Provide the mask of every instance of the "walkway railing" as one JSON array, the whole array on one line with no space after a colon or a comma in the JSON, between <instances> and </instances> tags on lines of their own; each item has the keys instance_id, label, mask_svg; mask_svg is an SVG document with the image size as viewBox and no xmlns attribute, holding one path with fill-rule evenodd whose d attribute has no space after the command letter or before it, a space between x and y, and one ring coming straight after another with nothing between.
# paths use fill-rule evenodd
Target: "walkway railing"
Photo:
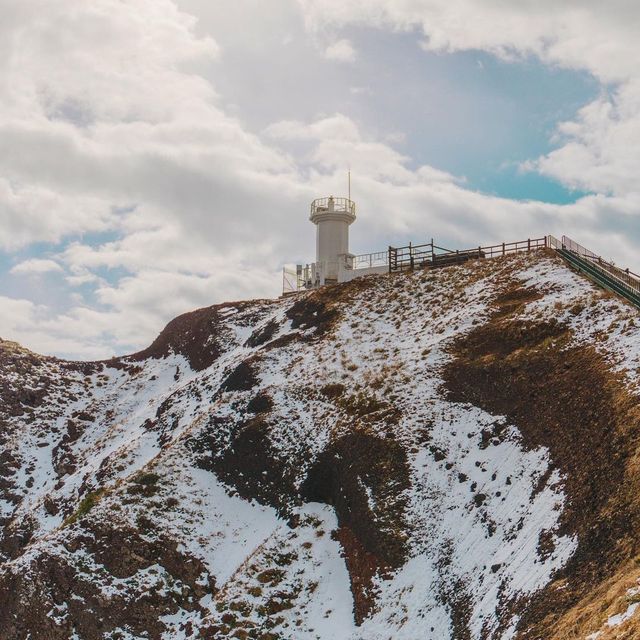
<instances>
[{"instance_id":1,"label":"walkway railing","mask_svg":"<svg viewBox=\"0 0 640 640\"><path fill-rule=\"evenodd\" d=\"M351 267L353 269L373 268L379 266L385 266L388 261L388 255L387 251L382 251L380 252L375 252L366 254L356 255L350 259Z\"/></svg>"},{"instance_id":2,"label":"walkway railing","mask_svg":"<svg viewBox=\"0 0 640 640\"><path fill-rule=\"evenodd\" d=\"M564 260L601 286L625 298L640 308L640 274L619 267L566 236L559 240L553 236L549 235L544 237L459 250L453 250L435 245L433 238L429 243L399 247L389 246L387 251L344 257L346 269L355 271L362 270L365 274L369 268L386 267L389 273L408 271L420 268L440 268L466 262L470 260L483 259L542 249L551 249L556 251ZM295 270L283 269L283 294L285 295L319 286L312 278L313 265L298 265Z\"/></svg>"},{"instance_id":3,"label":"walkway railing","mask_svg":"<svg viewBox=\"0 0 640 640\"><path fill-rule=\"evenodd\" d=\"M460 250L452 250L435 245L433 239L428 244L418 245L409 244L403 247L397 247L389 246L388 253L388 269L390 273L400 271L411 270L417 268L437 268L465 262L474 259L498 257L517 252L523 252L547 248L547 237L543 237L507 243L498 244Z\"/></svg>"},{"instance_id":4,"label":"walkway railing","mask_svg":"<svg viewBox=\"0 0 640 640\"><path fill-rule=\"evenodd\" d=\"M548 236L549 246L553 247L564 259L600 285L626 298L637 306L640 306L640 275L633 272L628 269L623 269L586 248L564 235L560 242L552 236Z\"/></svg>"},{"instance_id":5,"label":"walkway railing","mask_svg":"<svg viewBox=\"0 0 640 640\"><path fill-rule=\"evenodd\" d=\"M589 260L599 268L607 272L607 274L620 280L621 282L635 291L640 293L640 275L633 272L628 268L624 269L620 268L612 262L606 260L578 244L566 236L562 237L562 244L569 250L579 254L580 256Z\"/></svg>"}]
</instances>

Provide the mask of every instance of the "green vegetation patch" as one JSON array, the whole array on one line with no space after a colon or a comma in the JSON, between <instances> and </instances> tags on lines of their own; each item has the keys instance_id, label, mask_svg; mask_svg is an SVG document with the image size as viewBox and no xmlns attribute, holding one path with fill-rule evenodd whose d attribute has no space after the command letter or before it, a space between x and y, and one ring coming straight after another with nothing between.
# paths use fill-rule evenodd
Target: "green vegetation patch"
<instances>
[{"instance_id":1,"label":"green vegetation patch","mask_svg":"<svg viewBox=\"0 0 640 640\"><path fill-rule=\"evenodd\" d=\"M152 472L142 472L134 477L134 482L141 485L148 486L152 486L157 484L161 477L157 474Z\"/></svg>"},{"instance_id":2,"label":"green vegetation patch","mask_svg":"<svg viewBox=\"0 0 640 640\"><path fill-rule=\"evenodd\" d=\"M106 489L98 489L98 490L88 493L81 501L76 511L68 517L67 517L63 523L63 527L65 527L73 524L81 518L88 514L91 510L100 500L106 493Z\"/></svg>"},{"instance_id":3,"label":"green vegetation patch","mask_svg":"<svg viewBox=\"0 0 640 640\"><path fill-rule=\"evenodd\" d=\"M146 497L153 497L160 489L158 485L161 479L161 478L158 474L151 472L140 472L133 477L132 482L127 488L127 494L140 495Z\"/></svg>"}]
</instances>

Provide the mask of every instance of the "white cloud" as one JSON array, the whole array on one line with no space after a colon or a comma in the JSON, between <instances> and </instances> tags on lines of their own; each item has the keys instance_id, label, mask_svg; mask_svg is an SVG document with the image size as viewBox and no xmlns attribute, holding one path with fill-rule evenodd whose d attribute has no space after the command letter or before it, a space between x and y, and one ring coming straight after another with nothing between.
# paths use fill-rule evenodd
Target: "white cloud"
<instances>
[{"instance_id":1,"label":"white cloud","mask_svg":"<svg viewBox=\"0 0 640 640\"><path fill-rule=\"evenodd\" d=\"M639 77L621 85L613 97L603 96L581 109L575 121L560 123L557 134L566 140L558 149L543 157L533 164L533 168L577 189L585 189L605 193L610 192L620 194L640 191L638 176L640 165L640 71Z\"/></svg>"},{"instance_id":2,"label":"white cloud","mask_svg":"<svg viewBox=\"0 0 640 640\"><path fill-rule=\"evenodd\" d=\"M272 276L283 254L284 232L297 201L311 199L296 179L296 169L288 155L268 146L220 108L213 85L189 66L218 58L218 47L210 37L194 34L196 19L179 11L171 0L98 0L90 2L28 0L19 11L4 7L13 20L0 27L13 49L0 63L0 246L12 251L38 242L58 243L69 237L78 238L57 256L69 271L68 286L93 285L96 302L90 309L78 303L66 311L40 308L36 318L28 304L14 304L25 323L12 324L13 335L49 353L102 354L137 347L150 340L175 313L226 298L277 292L277 277ZM14 268L13 275L54 268L51 262L31 259ZM104 233L108 239L82 240L83 234Z\"/></svg>"},{"instance_id":3,"label":"white cloud","mask_svg":"<svg viewBox=\"0 0 640 640\"><path fill-rule=\"evenodd\" d=\"M82 359L104 358L111 355L104 343L104 334L96 329L95 320L104 326L106 318L101 314L96 314L92 317L85 316L78 310L71 316L61 316L54 319L49 319L49 309L25 299L0 296L0 307L3 311L0 315L0 338L18 342L37 352L46 353L63 353Z\"/></svg>"},{"instance_id":4,"label":"white cloud","mask_svg":"<svg viewBox=\"0 0 640 640\"><path fill-rule=\"evenodd\" d=\"M48 259L43 259L33 258L20 262L10 269L10 273L15 275L19 274L34 275L40 275L45 273L58 272L62 272L63 270L61 266L55 261Z\"/></svg>"},{"instance_id":5,"label":"white cloud","mask_svg":"<svg viewBox=\"0 0 640 640\"><path fill-rule=\"evenodd\" d=\"M309 28L315 31L349 25L364 25L410 31L420 28L426 36L424 48L440 51L484 50L508 59L516 55L537 55L549 62L579 68L587 68L608 82L622 81L638 72L634 60L626 55L637 48L637 28L640 17L640 6L625 0L613 0L605 4L592 0L568 0L560 5L552 0L514 3L507 0L491 0L481 3L470 0L364 0L346 3L341 0L298 0Z\"/></svg>"},{"instance_id":6,"label":"white cloud","mask_svg":"<svg viewBox=\"0 0 640 640\"><path fill-rule=\"evenodd\" d=\"M57 189L55 185L46 186L27 179L11 180L0 176L0 249L15 250L36 242L59 242L66 234L103 231L118 225L118 217L108 200L89 193L66 193ZM10 168L11 160L16 154L3 154L0 150L0 163L4 162Z\"/></svg>"},{"instance_id":7,"label":"white cloud","mask_svg":"<svg viewBox=\"0 0 640 640\"><path fill-rule=\"evenodd\" d=\"M639 54L640 4L619 0L603 3L595 0L558 2L543 0L536 2L510 2L506 0L491 0L480 3L473 0L363 0L345 3L340 0L298 0L309 28L317 32L357 25L408 31L421 30L425 37L423 47L429 51L448 52L470 50L483 50L507 60L516 60L532 55L551 65L587 70L603 83L603 95L580 111L576 121L562 124L558 130L564 142L560 148L530 166L573 187L621 195L640 190L636 178L640 157L640 68L637 64Z\"/></svg>"},{"instance_id":8,"label":"white cloud","mask_svg":"<svg viewBox=\"0 0 640 640\"><path fill-rule=\"evenodd\" d=\"M372 88L367 87L357 86L353 86L349 88L349 90L352 95L372 95L373 93L371 89Z\"/></svg>"},{"instance_id":9,"label":"white cloud","mask_svg":"<svg viewBox=\"0 0 640 640\"><path fill-rule=\"evenodd\" d=\"M356 58L356 52L351 42L347 39L340 39L328 46L325 50L324 54L327 59L342 62L354 62Z\"/></svg>"},{"instance_id":10,"label":"white cloud","mask_svg":"<svg viewBox=\"0 0 640 640\"><path fill-rule=\"evenodd\" d=\"M282 140L315 140L319 141L325 139L329 140L334 139L342 140L346 142L354 142L361 139L361 135L355 122L343 114L336 114L330 117L322 118L311 123L290 120L273 123L265 130L265 134L269 137Z\"/></svg>"}]
</instances>

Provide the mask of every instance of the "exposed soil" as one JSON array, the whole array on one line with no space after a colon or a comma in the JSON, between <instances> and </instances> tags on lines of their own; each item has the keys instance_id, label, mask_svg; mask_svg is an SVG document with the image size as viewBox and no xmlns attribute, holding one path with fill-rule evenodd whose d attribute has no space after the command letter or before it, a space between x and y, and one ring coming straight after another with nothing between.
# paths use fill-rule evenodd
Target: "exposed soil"
<instances>
[{"instance_id":1,"label":"exposed soil","mask_svg":"<svg viewBox=\"0 0 640 640\"><path fill-rule=\"evenodd\" d=\"M256 414L264 413L268 413L273 407L273 399L265 392L263 392L258 394L251 399L247 405L247 411Z\"/></svg>"},{"instance_id":2,"label":"exposed soil","mask_svg":"<svg viewBox=\"0 0 640 640\"><path fill-rule=\"evenodd\" d=\"M217 337L220 321L219 312L224 308L237 305L226 304L204 308L183 314L170 321L149 347L126 358L127 360L140 361L149 358L161 359L172 353L180 354L185 356L194 370L200 371L210 366L220 356L220 347Z\"/></svg>"},{"instance_id":3,"label":"exposed soil","mask_svg":"<svg viewBox=\"0 0 640 640\"><path fill-rule=\"evenodd\" d=\"M351 301L356 293L367 290L375 284L375 278L360 278L338 285L326 286L305 295L295 302L286 312L287 317L292 321L291 325L293 329L315 329L310 339L320 338L332 329L341 315L342 305Z\"/></svg>"},{"instance_id":4,"label":"exposed soil","mask_svg":"<svg viewBox=\"0 0 640 640\"><path fill-rule=\"evenodd\" d=\"M296 465L291 464L291 460L283 460L273 448L269 439L269 424L264 414L259 414L235 428L229 446L220 445L219 431L223 425L213 424L208 440L203 439L195 445L198 456L198 465L215 473L221 480L235 489L241 497L250 500L254 499L263 504L273 506L284 516L288 518L290 505L300 503L294 483Z\"/></svg>"},{"instance_id":5,"label":"exposed soil","mask_svg":"<svg viewBox=\"0 0 640 640\"><path fill-rule=\"evenodd\" d=\"M592 347L570 345L570 329L555 322L524 322L512 316L523 301L536 295L507 290L496 301L496 312L490 321L458 340L453 347L454 360L445 368L444 377L450 400L471 403L491 413L505 416L518 427L525 447L548 447L553 465L565 476L568 497L559 533L578 536L578 549L552 583L531 600L519 624L522 638L553 638L553 623L597 584L615 572L617 567L637 553L636 533L640 524L640 506L638 498L625 489L628 462L637 448L640 420L638 402L627 393L619 376L612 373L603 358ZM538 548L542 560L550 550L543 539ZM567 587L557 590L556 583L567 579Z\"/></svg>"},{"instance_id":6,"label":"exposed soil","mask_svg":"<svg viewBox=\"0 0 640 640\"><path fill-rule=\"evenodd\" d=\"M47 377L39 375L37 370L46 359L31 352L12 342L0 340L0 391L0 421L4 417L13 417L32 413L33 409L41 405L51 381ZM36 377L38 384L37 389L30 385L20 384L14 384L10 379L26 380L32 376Z\"/></svg>"},{"instance_id":7,"label":"exposed soil","mask_svg":"<svg viewBox=\"0 0 640 640\"><path fill-rule=\"evenodd\" d=\"M257 414L239 426L215 420L206 436L194 444L199 465L216 473L221 480L232 487L240 496L273 506L286 518L290 513L290 507L303 500L324 502L335 506L340 526L337 536L343 547L354 597L354 615L359 624L369 614L374 601L372 578L402 565L407 557L407 525L404 517L405 499L402 494L409 485L409 469L404 449L396 441L360 431L347 435L332 444L318 457L300 491L294 487L298 464L281 458L269 441L269 411L272 400L258 395L251 400L249 409ZM338 402L346 404L365 420L370 414L386 419L390 411L389 404L358 403L351 397L343 397L343 388L338 385L325 391ZM300 463L309 457L309 452L300 451ZM225 435L231 427L232 431L229 442Z\"/></svg>"},{"instance_id":8,"label":"exposed soil","mask_svg":"<svg viewBox=\"0 0 640 640\"><path fill-rule=\"evenodd\" d=\"M360 431L355 431L330 444L320 455L310 471L301 489L302 495L306 500L326 503L334 506L340 525L348 527L355 535L366 550L376 556L379 565L393 568L402 566L406 559L407 525L404 514L406 503L403 493L409 486L409 469L404 449L396 441Z\"/></svg>"},{"instance_id":9,"label":"exposed soil","mask_svg":"<svg viewBox=\"0 0 640 640\"><path fill-rule=\"evenodd\" d=\"M451 625L452 635L450 640L473 640L470 629L470 623L472 612L472 608L471 604L472 600L464 582L460 579L453 582L442 582L439 596L443 603L447 605L450 611Z\"/></svg>"},{"instance_id":10,"label":"exposed soil","mask_svg":"<svg viewBox=\"0 0 640 640\"><path fill-rule=\"evenodd\" d=\"M319 337L328 331L339 315L338 309L333 305L324 291L305 296L296 302L287 310L287 317L292 321L290 326L294 329L305 329L316 328L314 336Z\"/></svg>"},{"instance_id":11,"label":"exposed soil","mask_svg":"<svg viewBox=\"0 0 640 640\"><path fill-rule=\"evenodd\" d=\"M223 391L250 391L258 384L256 359L242 361L226 378L221 385L220 389Z\"/></svg>"},{"instance_id":12,"label":"exposed soil","mask_svg":"<svg viewBox=\"0 0 640 640\"><path fill-rule=\"evenodd\" d=\"M375 605L374 578L385 570L376 555L368 551L349 527L341 526L335 532L334 537L341 544L350 579L350 584L354 602L354 618L357 625L361 625L372 611Z\"/></svg>"},{"instance_id":13,"label":"exposed soil","mask_svg":"<svg viewBox=\"0 0 640 640\"><path fill-rule=\"evenodd\" d=\"M23 518L17 522L15 521L9 521L4 527L0 541L0 553L12 559L18 557L33 538L34 530L34 524L30 518Z\"/></svg>"},{"instance_id":14,"label":"exposed soil","mask_svg":"<svg viewBox=\"0 0 640 640\"><path fill-rule=\"evenodd\" d=\"M405 518L406 501L402 493L409 485L409 469L404 448L395 441L357 430L339 439L322 452L311 469L301 489L302 497L306 500L334 505L340 526L335 536L341 544L349 573L354 603L354 617L357 624L361 624L371 611L375 603L373 580L376 575L383 576L391 570L403 565L407 558L407 524Z\"/></svg>"},{"instance_id":15,"label":"exposed soil","mask_svg":"<svg viewBox=\"0 0 640 640\"><path fill-rule=\"evenodd\" d=\"M279 328L279 324L274 320L272 320L267 323L265 327L255 330L251 335L246 342L246 346L254 348L261 346L273 339Z\"/></svg>"},{"instance_id":16,"label":"exposed soil","mask_svg":"<svg viewBox=\"0 0 640 640\"><path fill-rule=\"evenodd\" d=\"M341 393L336 390L343 385L338 384L334 385L326 385L322 390L323 395L327 396L332 392L339 394L333 397L336 405L344 411L352 418L356 419L359 424L373 424L377 423L387 430L392 425L397 424L401 417L401 413L397 408L387 401L381 400L375 396L362 391L354 394Z\"/></svg>"},{"instance_id":17,"label":"exposed soil","mask_svg":"<svg viewBox=\"0 0 640 640\"><path fill-rule=\"evenodd\" d=\"M54 469L59 476L73 473L76 468L76 460L71 450L71 446L82 434L86 426L78 420L67 420L66 427L66 432L59 443L55 446L52 452L52 458Z\"/></svg>"},{"instance_id":18,"label":"exposed soil","mask_svg":"<svg viewBox=\"0 0 640 640\"><path fill-rule=\"evenodd\" d=\"M65 547L70 553L83 548L114 578L127 579L140 570L159 564L169 573L175 586L159 589L152 587L139 591L130 587L109 597L105 596L92 580L92 573L79 573L72 556L62 554L38 556L31 564L30 571L16 576L5 572L0 579L0 637L8 639L34 637L50 640L68 640L74 631L87 640L101 640L114 629L127 627L136 635L140 634L153 640L160 640L164 629L159 617L177 612L180 607L190 611L199 609L198 600L208 593L215 592L215 586L210 577L208 584L202 582L202 576L208 575L201 561L178 551L177 541L140 535L137 531L127 528L113 528L105 525L86 522L85 529L65 542ZM52 618L50 611L56 612L61 617L56 625Z\"/></svg>"}]
</instances>

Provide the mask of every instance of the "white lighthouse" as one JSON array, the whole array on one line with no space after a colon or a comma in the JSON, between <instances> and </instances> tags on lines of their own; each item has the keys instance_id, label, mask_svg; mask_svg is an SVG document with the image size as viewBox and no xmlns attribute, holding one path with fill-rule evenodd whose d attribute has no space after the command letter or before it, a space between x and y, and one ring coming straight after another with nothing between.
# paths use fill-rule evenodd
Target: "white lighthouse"
<instances>
[{"instance_id":1,"label":"white lighthouse","mask_svg":"<svg viewBox=\"0 0 640 640\"><path fill-rule=\"evenodd\" d=\"M389 268L388 253L385 251L355 256L349 252L349 226L356 220L356 204L349 198L331 196L314 200L311 204L309 220L316 225L316 260L312 263L295 265L295 270L285 265L283 269L283 295L291 295L301 291L313 289L329 284L346 282L360 276L387 272Z\"/></svg>"},{"instance_id":2,"label":"white lighthouse","mask_svg":"<svg viewBox=\"0 0 640 640\"><path fill-rule=\"evenodd\" d=\"M316 226L316 253L315 272L312 277L316 285L338 282L340 273L351 261L353 257L349 252L349 227L356 219L356 207L354 202L348 198L337 198L331 197L316 199L311 204L310 219Z\"/></svg>"}]
</instances>

